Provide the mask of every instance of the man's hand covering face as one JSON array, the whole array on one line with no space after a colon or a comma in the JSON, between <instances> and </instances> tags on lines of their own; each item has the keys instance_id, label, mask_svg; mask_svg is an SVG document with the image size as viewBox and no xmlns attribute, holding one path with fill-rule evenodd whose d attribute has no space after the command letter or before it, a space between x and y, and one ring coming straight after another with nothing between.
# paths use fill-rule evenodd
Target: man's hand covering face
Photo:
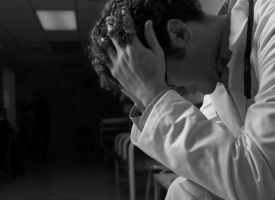
<instances>
[{"instance_id":1,"label":"man's hand covering face","mask_svg":"<svg viewBox=\"0 0 275 200\"><path fill-rule=\"evenodd\" d=\"M165 81L165 66L164 53L156 38L154 30L153 31L152 21L147 21L144 29L144 33L146 41L150 49L144 47L136 35L132 21L132 17L126 8L122 9L122 13L125 31L131 41L130 43L124 46L119 45L118 41L109 34L116 24L115 20L110 16L106 18L106 23L109 35L113 43L113 47L110 47L107 52L112 62L111 64L107 64L112 74L120 83L125 89L139 99L143 103L145 107L162 91L168 87Z\"/></svg>"}]
</instances>

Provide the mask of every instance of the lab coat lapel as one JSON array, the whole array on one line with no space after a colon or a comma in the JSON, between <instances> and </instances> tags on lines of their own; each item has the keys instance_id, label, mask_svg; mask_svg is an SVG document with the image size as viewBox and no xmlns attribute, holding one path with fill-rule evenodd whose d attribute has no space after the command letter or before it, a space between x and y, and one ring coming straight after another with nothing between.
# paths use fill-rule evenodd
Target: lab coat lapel
<instances>
[{"instance_id":1,"label":"lab coat lapel","mask_svg":"<svg viewBox=\"0 0 275 200\"><path fill-rule=\"evenodd\" d=\"M242 123L239 119L236 114L236 111L232 104L232 100L226 90L223 84L219 83L218 82L215 92L209 96L216 110L216 112L224 123L228 128L232 133L233 131L234 136L241 134L241 127ZM236 0L231 0L230 3L228 10L226 26L224 32L221 51L220 53L220 57L230 60L237 54L233 55L232 56L231 52L233 48L229 49L229 36L232 37L232 26L235 26L231 24L231 12L232 8L236 5ZM228 79L229 84L228 87L232 89L232 85L235 90L235 86L239 84L239 82L235 84L232 80L232 71L235 70L233 65L229 62L227 66L229 66L229 81ZM238 35L239 31L234 29L233 31L237 33ZM236 39L233 41L237 41L237 36L232 39ZM231 46L233 47L232 43L231 41ZM237 73L238 69L235 73ZM233 63L235 62L230 62Z\"/></svg>"},{"instance_id":2,"label":"lab coat lapel","mask_svg":"<svg viewBox=\"0 0 275 200\"><path fill-rule=\"evenodd\" d=\"M237 136L241 134L240 127L241 127L241 123L238 119L234 111L235 111L232 105L231 99L230 98L224 87L224 85L220 83L218 83L216 88L213 94L209 95L210 99L216 110L216 112L227 127L233 134L235 136Z\"/></svg>"},{"instance_id":3,"label":"lab coat lapel","mask_svg":"<svg viewBox=\"0 0 275 200\"><path fill-rule=\"evenodd\" d=\"M246 113L246 99L244 95L244 55L246 43L248 10L248 0L238 0L235 5L231 12L231 22L230 31L229 44L229 48L232 52L231 58L227 66L229 69L229 76L228 83L229 89L240 113L244 121Z\"/></svg>"}]
</instances>

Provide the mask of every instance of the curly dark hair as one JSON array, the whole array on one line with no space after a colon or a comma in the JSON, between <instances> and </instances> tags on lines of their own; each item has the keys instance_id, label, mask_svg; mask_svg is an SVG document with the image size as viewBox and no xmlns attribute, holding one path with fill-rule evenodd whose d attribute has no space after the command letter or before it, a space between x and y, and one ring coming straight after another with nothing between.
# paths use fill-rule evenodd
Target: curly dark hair
<instances>
[{"instance_id":1,"label":"curly dark hair","mask_svg":"<svg viewBox=\"0 0 275 200\"><path fill-rule=\"evenodd\" d=\"M131 40L128 34L124 30L126 22L122 15L122 9L127 8L132 17L135 30L138 37L142 44L146 47L148 47L144 35L144 26L147 20L153 20L153 25L156 36L162 48L166 47L166 54L174 57L178 59L183 59L185 53L185 49L177 49L172 46L166 28L167 22L171 19L178 19L185 23L192 20L201 21L204 19L204 14L201 8L201 3L197 0L109 0L102 9L100 20L99 18L90 32L89 37L90 43L88 47L89 55L91 59L92 65L97 74L99 75L101 87L108 90L113 91L114 94L118 93L122 87L120 84L112 75L106 64L111 62L111 61L106 51L113 45L109 37L114 37L118 42L122 46L129 44ZM106 23L106 19L109 15L115 19L115 25L113 30L108 33Z\"/></svg>"}]
</instances>

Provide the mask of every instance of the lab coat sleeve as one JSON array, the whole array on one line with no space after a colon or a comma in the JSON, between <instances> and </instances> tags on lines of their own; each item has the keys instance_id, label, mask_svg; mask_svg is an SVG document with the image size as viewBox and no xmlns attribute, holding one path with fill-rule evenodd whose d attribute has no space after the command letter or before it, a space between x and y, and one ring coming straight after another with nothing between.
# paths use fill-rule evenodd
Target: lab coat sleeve
<instances>
[{"instance_id":1,"label":"lab coat sleeve","mask_svg":"<svg viewBox=\"0 0 275 200\"><path fill-rule=\"evenodd\" d=\"M137 128L133 127L131 141L149 155L162 163L179 175L191 180L204 187L215 194L227 200L273 199L274 195L274 183L270 166L266 160L258 146L251 138L250 128L244 131L244 135L234 138L230 132L218 125L213 121L206 118L196 107L172 90L166 93L155 105L146 122L144 128L141 133ZM260 141L261 139L257 131L259 128L254 131Z\"/></svg>"}]
</instances>

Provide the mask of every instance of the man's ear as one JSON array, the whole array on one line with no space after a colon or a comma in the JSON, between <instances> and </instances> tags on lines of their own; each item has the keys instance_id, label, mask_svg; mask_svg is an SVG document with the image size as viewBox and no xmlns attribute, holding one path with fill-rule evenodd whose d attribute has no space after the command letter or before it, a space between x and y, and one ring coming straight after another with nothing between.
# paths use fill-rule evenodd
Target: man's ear
<instances>
[{"instance_id":1,"label":"man's ear","mask_svg":"<svg viewBox=\"0 0 275 200\"><path fill-rule=\"evenodd\" d=\"M167 31L170 38L170 39L175 46L182 45L188 45L192 39L192 33L188 26L184 23L177 19L170 19L167 23Z\"/></svg>"}]
</instances>

